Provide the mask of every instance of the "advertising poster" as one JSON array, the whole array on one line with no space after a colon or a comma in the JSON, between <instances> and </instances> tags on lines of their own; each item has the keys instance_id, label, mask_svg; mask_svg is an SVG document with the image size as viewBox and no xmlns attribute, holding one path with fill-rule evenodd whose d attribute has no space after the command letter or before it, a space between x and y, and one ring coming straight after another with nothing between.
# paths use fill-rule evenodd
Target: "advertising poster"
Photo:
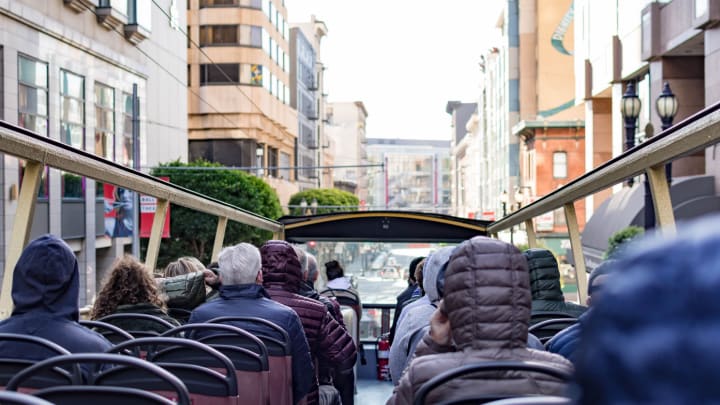
<instances>
[{"instance_id":1,"label":"advertising poster","mask_svg":"<svg viewBox=\"0 0 720 405\"><path fill-rule=\"evenodd\" d=\"M132 236L134 228L133 219L133 213L135 197L135 193L129 190L111 184L103 183L104 210L105 234L111 238L120 237L128 237Z\"/></svg>"}]
</instances>

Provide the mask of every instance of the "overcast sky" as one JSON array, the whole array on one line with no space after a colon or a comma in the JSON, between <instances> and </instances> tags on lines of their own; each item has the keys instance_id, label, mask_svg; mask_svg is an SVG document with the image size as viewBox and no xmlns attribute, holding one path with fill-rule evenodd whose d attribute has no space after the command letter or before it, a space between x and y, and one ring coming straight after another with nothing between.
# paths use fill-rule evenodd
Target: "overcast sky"
<instances>
[{"instance_id":1,"label":"overcast sky","mask_svg":"<svg viewBox=\"0 0 720 405\"><path fill-rule=\"evenodd\" d=\"M326 67L326 91L329 95L329 101L363 101L369 114L366 131L368 137L378 138L433 139L449 140L450 136L450 116L444 112L448 100L473 102L477 100L479 56L491 45L496 34L495 26L503 0L285 0L290 23L309 21L312 14L326 23L329 32L322 42L321 55Z\"/></svg>"}]
</instances>

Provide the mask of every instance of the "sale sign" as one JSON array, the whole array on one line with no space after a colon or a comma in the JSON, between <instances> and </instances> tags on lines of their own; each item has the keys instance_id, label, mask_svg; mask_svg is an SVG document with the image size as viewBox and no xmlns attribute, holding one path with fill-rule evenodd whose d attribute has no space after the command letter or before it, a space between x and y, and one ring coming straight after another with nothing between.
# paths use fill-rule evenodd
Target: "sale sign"
<instances>
[{"instance_id":1,"label":"sale sign","mask_svg":"<svg viewBox=\"0 0 720 405\"><path fill-rule=\"evenodd\" d=\"M155 197L140 195L140 237L145 238L150 237L155 214L157 207L157 200ZM162 238L170 238L170 208L169 206L163 227ZM169 181L169 177L158 177L165 181Z\"/></svg>"}]
</instances>

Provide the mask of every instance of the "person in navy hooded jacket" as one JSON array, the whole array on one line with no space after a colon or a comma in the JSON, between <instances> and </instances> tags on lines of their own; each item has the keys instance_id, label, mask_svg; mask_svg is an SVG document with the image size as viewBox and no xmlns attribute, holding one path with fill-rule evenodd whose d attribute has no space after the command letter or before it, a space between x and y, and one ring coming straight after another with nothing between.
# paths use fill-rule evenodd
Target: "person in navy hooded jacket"
<instances>
[{"instance_id":1,"label":"person in navy hooded jacket","mask_svg":"<svg viewBox=\"0 0 720 405\"><path fill-rule=\"evenodd\" d=\"M82 326L78 322L79 273L76 256L64 241L52 235L44 235L30 243L23 251L14 269L12 288L12 298L15 306L11 316L0 323L0 333L11 333L31 335L49 340L72 352L103 352L112 347L111 343L98 333ZM0 357L19 358L33 360L40 360L55 355L51 352L44 352L40 349L24 350L24 344L15 342L0 342Z\"/></svg>"}]
</instances>

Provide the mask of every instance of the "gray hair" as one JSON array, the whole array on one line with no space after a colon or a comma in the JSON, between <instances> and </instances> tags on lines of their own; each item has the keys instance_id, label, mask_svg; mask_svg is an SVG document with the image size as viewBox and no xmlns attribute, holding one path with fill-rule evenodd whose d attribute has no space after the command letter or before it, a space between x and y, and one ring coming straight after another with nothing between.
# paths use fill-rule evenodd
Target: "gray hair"
<instances>
[{"instance_id":1,"label":"gray hair","mask_svg":"<svg viewBox=\"0 0 720 405\"><path fill-rule=\"evenodd\" d=\"M307 269L308 275L307 280L315 282L314 281L317 279L318 275L318 268L317 261L314 255L310 254L311 253L306 253Z\"/></svg>"},{"instance_id":2,"label":"gray hair","mask_svg":"<svg viewBox=\"0 0 720 405\"><path fill-rule=\"evenodd\" d=\"M303 276L303 278L307 279L308 271L308 259L305 251L296 246L292 245L295 252L298 257L301 267L301 272Z\"/></svg>"},{"instance_id":3,"label":"gray hair","mask_svg":"<svg viewBox=\"0 0 720 405\"><path fill-rule=\"evenodd\" d=\"M241 243L234 246L224 248L220 253L218 258L219 272L223 285L227 285L250 284L255 283L257 276L261 269L261 256L259 250L251 244L247 243Z\"/></svg>"}]
</instances>

